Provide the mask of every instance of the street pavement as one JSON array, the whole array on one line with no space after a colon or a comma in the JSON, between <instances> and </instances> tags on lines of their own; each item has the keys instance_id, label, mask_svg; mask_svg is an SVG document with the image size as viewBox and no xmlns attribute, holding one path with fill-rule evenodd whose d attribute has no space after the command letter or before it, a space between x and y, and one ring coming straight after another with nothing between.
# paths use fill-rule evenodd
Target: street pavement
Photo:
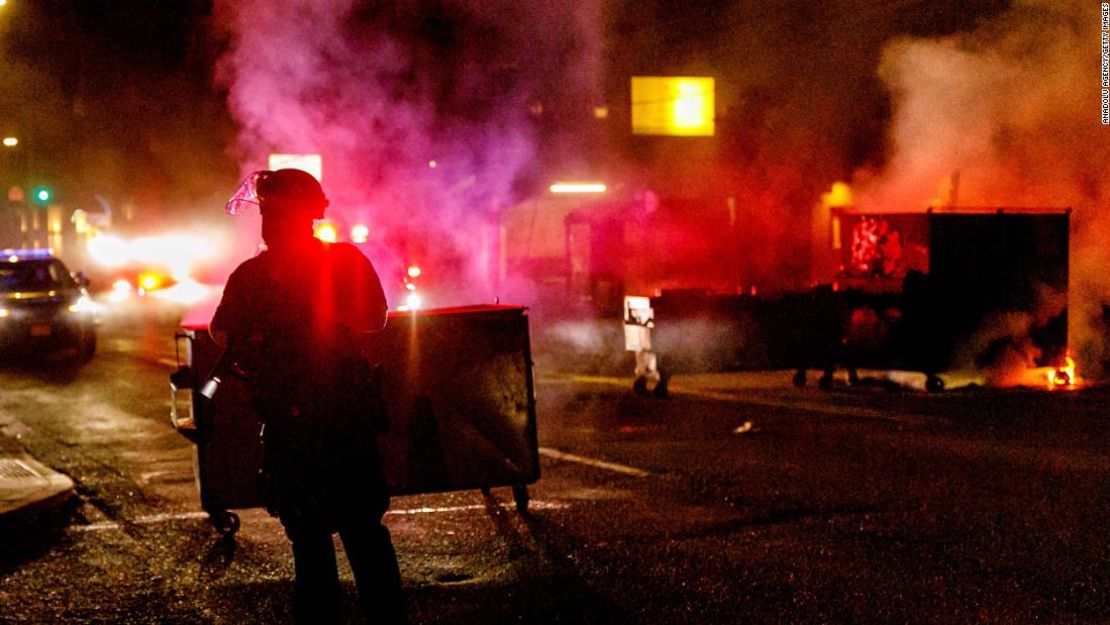
<instances>
[{"instance_id":1,"label":"street pavement","mask_svg":"<svg viewBox=\"0 0 1110 625\"><path fill-rule=\"evenodd\" d=\"M916 387L921 377L862 372L864 384L850 388L842 371L832 394L818 391L812 373L806 389L793 389L789 371L674 376L669 402L634 395L628 370L572 375L564 368L536 367L542 479L530 488L535 515L516 515L505 492L462 492L398 498L386 519L397 547L413 622L426 625L610 623L945 623L1105 623L1108 616L1104 479L1110 472L1103 418L1107 389L1062 394L984 389L940 393L888 391L888 384ZM70 375L36 369L1 371L0 429L8 455L33 450L38 459L74 478L80 495L67 507L4 539L0 622L271 623L288 621L293 570L281 525L258 509L244 510L237 541L218 539L198 508L190 445L168 425L165 386L174 361L169 329L105 331L98 358ZM342 560L346 611L359 623L350 574Z\"/></svg>"},{"instance_id":2,"label":"street pavement","mask_svg":"<svg viewBox=\"0 0 1110 625\"><path fill-rule=\"evenodd\" d=\"M28 425L18 422L4 422L0 416L0 531L16 531L29 527L44 515L65 505L75 494L75 484L71 478L47 466L28 454L20 439L24 437ZM671 381L672 392L696 394L709 397L719 394L731 396L748 389L781 384L782 372L731 373L679 376ZM594 377L591 381L631 388L632 379L620 377Z\"/></svg>"},{"instance_id":3,"label":"street pavement","mask_svg":"<svg viewBox=\"0 0 1110 625\"><path fill-rule=\"evenodd\" d=\"M0 531L15 531L29 526L45 514L66 504L75 494L75 485L71 478L43 464L27 453L20 440L25 434L26 424L0 421ZM669 380L670 393L695 395L710 399L736 399L753 390L780 387L789 373L777 371L716 373L676 376ZM863 380L916 388L923 387L924 377L907 374L873 371L860 371ZM632 379L618 376L578 376L584 381L631 388ZM818 413L845 410L836 405L799 399L800 404L792 407ZM978 381L968 376L951 375L947 381L950 389ZM875 410L873 417L895 421L902 417L888 411ZM758 397L745 396L747 402L759 402ZM853 414L861 417L861 408L851 408ZM781 405L781 400L775 400L774 405Z\"/></svg>"}]
</instances>

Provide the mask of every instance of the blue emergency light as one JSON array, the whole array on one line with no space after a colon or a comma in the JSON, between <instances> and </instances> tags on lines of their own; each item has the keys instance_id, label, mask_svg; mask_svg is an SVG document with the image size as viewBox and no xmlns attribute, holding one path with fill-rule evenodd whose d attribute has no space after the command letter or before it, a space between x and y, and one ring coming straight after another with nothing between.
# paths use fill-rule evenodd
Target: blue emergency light
<instances>
[{"instance_id":1,"label":"blue emergency light","mask_svg":"<svg viewBox=\"0 0 1110 625\"><path fill-rule=\"evenodd\" d=\"M9 262L14 262L38 260L47 260L53 258L53 250L49 248L35 248L33 249L5 249L0 252L0 258Z\"/></svg>"}]
</instances>

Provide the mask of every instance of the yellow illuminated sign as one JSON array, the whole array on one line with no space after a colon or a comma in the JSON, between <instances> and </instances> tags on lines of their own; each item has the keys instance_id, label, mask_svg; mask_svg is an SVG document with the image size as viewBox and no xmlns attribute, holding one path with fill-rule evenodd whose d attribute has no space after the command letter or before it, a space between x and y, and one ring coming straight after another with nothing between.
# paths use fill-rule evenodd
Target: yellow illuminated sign
<instances>
[{"instance_id":1,"label":"yellow illuminated sign","mask_svg":"<svg viewBox=\"0 0 1110 625\"><path fill-rule=\"evenodd\" d=\"M639 135L696 136L713 136L715 132L715 83L713 77L677 77L633 76L631 86L632 133Z\"/></svg>"}]
</instances>

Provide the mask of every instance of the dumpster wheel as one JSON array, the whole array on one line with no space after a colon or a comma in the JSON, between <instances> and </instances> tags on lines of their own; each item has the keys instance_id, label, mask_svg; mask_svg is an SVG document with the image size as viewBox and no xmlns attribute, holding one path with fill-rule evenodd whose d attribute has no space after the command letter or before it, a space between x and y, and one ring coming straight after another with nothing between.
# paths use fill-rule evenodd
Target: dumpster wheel
<instances>
[{"instance_id":1,"label":"dumpster wheel","mask_svg":"<svg viewBox=\"0 0 1110 625\"><path fill-rule=\"evenodd\" d=\"M527 515L530 496L526 485L520 484L518 485L513 485L512 488L513 498L519 513Z\"/></svg>"},{"instance_id":2,"label":"dumpster wheel","mask_svg":"<svg viewBox=\"0 0 1110 625\"><path fill-rule=\"evenodd\" d=\"M656 384L652 391L652 397L659 399L665 399L669 397L669 377L665 376L661 376L660 380Z\"/></svg>"},{"instance_id":3,"label":"dumpster wheel","mask_svg":"<svg viewBox=\"0 0 1110 625\"><path fill-rule=\"evenodd\" d=\"M226 537L234 536L240 528L240 519L239 515L233 512L225 511L210 512L209 517L214 526L217 533Z\"/></svg>"},{"instance_id":4,"label":"dumpster wheel","mask_svg":"<svg viewBox=\"0 0 1110 625\"><path fill-rule=\"evenodd\" d=\"M826 369L818 381L818 386L820 390L828 392L833 390L835 382L833 371L832 369Z\"/></svg>"},{"instance_id":5,"label":"dumpster wheel","mask_svg":"<svg viewBox=\"0 0 1110 625\"><path fill-rule=\"evenodd\" d=\"M519 513L523 514L527 514L530 496L526 485L522 484L512 485L512 492L515 505ZM490 486L486 485L479 488L484 497L490 497L491 493Z\"/></svg>"},{"instance_id":6,"label":"dumpster wheel","mask_svg":"<svg viewBox=\"0 0 1110 625\"><path fill-rule=\"evenodd\" d=\"M806 385L807 374L807 370L804 368L798 368L795 372L792 378L792 382L793 386L800 388Z\"/></svg>"}]
</instances>

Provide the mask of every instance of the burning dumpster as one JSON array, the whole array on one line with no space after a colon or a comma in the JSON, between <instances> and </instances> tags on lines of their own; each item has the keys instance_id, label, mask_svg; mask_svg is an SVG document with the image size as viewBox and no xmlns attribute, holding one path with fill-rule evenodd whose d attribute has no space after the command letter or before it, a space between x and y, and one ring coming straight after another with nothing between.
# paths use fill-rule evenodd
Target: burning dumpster
<instances>
[{"instance_id":1,"label":"burning dumpster","mask_svg":"<svg viewBox=\"0 0 1110 625\"><path fill-rule=\"evenodd\" d=\"M832 313L839 315L841 331L838 359L845 366L922 371L929 376L929 387L939 391L937 374L955 367L987 369L1010 366L1063 366L1066 360L1069 233L1070 212L1000 210L965 210L908 214L842 214L834 218L839 221L841 268L834 286L842 295Z\"/></svg>"},{"instance_id":2,"label":"burning dumpster","mask_svg":"<svg viewBox=\"0 0 1110 625\"><path fill-rule=\"evenodd\" d=\"M937 374L957 367L988 369L1004 366L1064 367L1067 356L1067 322L1069 211L950 210L919 213L877 214L834 212L831 253L836 255L840 270L831 282L805 291L771 294L713 294L698 290L666 291L651 300L656 325L651 342L667 372L739 369L796 369L795 383L804 385L806 369L823 370L822 387L831 387L833 367L847 367L853 380L856 368L909 370L925 373L930 391L944 388Z\"/></svg>"},{"instance_id":3,"label":"burning dumpster","mask_svg":"<svg viewBox=\"0 0 1110 625\"><path fill-rule=\"evenodd\" d=\"M474 306L409 313L391 313L387 327L375 337L375 353L379 355L379 376L389 422L388 431L378 438L388 485L395 496L511 485L518 510L527 510L529 485L539 478L538 448L528 320L525 308L510 306ZM219 381L219 389L209 401L202 398L201 387L222 351L209 337L206 326L184 327L177 335L186 347L180 369L170 378L173 397L172 419L176 428L196 444L196 471L201 503L221 533L232 534L238 529L238 517L231 510L260 506L254 483L261 464L260 421L250 405L247 385L233 376Z\"/></svg>"}]
</instances>

